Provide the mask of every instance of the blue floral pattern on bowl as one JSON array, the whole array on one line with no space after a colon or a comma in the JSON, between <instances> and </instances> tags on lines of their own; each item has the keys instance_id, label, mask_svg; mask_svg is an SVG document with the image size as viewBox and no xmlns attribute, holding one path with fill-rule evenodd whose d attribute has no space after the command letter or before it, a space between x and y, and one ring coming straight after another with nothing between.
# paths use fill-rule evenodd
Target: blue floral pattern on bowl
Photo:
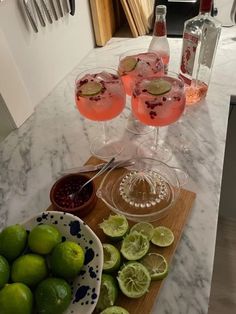
<instances>
[{"instance_id":1,"label":"blue floral pattern on bowl","mask_svg":"<svg viewBox=\"0 0 236 314\"><path fill-rule=\"evenodd\" d=\"M29 232L34 226L41 224L47 224L55 226L62 234L62 241L68 240L78 243L83 249L85 253L85 263L77 278L70 282L73 293L73 297L70 305L65 314L77 314L75 313L91 314L95 308L99 296L103 262L103 251L101 242L88 225L82 220L76 216L67 213L55 211L50 211L46 212L42 212L22 223Z\"/></svg>"}]
</instances>

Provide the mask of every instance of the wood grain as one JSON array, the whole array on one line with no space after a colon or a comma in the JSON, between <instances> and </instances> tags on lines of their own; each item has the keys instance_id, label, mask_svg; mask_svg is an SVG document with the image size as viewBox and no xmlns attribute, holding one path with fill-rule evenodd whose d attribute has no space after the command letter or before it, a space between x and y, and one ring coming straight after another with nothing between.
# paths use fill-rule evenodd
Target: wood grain
<instances>
[{"instance_id":1,"label":"wood grain","mask_svg":"<svg viewBox=\"0 0 236 314\"><path fill-rule=\"evenodd\" d=\"M130 28L131 32L133 36L134 37L138 37L139 35L138 31L137 29L133 18L129 7L127 1L128 0L120 0L124 11Z\"/></svg>"},{"instance_id":2,"label":"wood grain","mask_svg":"<svg viewBox=\"0 0 236 314\"><path fill-rule=\"evenodd\" d=\"M173 232L175 237L174 243L170 247L164 248L158 248L152 244L150 251L153 252L157 252L165 256L166 260L170 263L176 249L189 214L196 196L195 193L182 189L179 197L171 213L160 220L153 222L153 226L163 225L170 228ZM148 293L144 296L138 299L130 299L120 294L116 305L122 306L128 310L130 314L139 314L142 308L142 313L147 314L151 312L154 303L158 295L160 288L164 281L164 280L160 281L156 281L152 282ZM91 213L83 219L99 237L102 243L108 242L108 240L99 227L99 224L112 213L100 198L95 207ZM95 157L91 157L86 164L97 164L102 162ZM102 175L95 180L95 186L98 188L104 175ZM91 176L95 173L87 174ZM50 206L48 210L53 210ZM130 222L130 226L135 223Z\"/></svg>"},{"instance_id":3,"label":"wood grain","mask_svg":"<svg viewBox=\"0 0 236 314\"><path fill-rule=\"evenodd\" d=\"M104 46L109 39L111 38L114 33L115 29L115 18L113 4L112 0L90 0L90 4L92 16L94 31L95 35L96 43L99 46Z\"/></svg>"}]
</instances>

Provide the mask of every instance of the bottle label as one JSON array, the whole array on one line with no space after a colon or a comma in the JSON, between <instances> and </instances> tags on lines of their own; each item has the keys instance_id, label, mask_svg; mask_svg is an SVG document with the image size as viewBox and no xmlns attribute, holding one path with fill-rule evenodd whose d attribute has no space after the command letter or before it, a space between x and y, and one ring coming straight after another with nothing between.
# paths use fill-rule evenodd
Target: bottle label
<instances>
[{"instance_id":1,"label":"bottle label","mask_svg":"<svg viewBox=\"0 0 236 314\"><path fill-rule=\"evenodd\" d=\"M183 41L182 56L180 70L181 68L181 76L186 83L189 84L191 83L191 79L193 72L195 58L196 54L196 50L198 45L199 38L198 37L191 34L185 33L184 33L183 37Z\"/></svg>"}]
</instances>

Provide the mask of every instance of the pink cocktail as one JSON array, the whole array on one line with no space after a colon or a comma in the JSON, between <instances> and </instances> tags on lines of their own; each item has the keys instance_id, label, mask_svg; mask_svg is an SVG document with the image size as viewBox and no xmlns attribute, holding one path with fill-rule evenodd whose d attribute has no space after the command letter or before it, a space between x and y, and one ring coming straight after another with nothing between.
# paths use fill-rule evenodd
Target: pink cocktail
<instances>
[{"instance_id":1,"label":"pink cocktail","mask_svg":"<svg viewBox=\"0 0 236 314\"><path fill-rule=\"evenodd\" d=\"M164 75L164 67L163 62L160 56L155 52L147 52L132 54L132 51L131 51L121 56L118 68L118 71L120 74L125 87L126 94L130 96L132 95L133 87L136 81L140 80L146 77L151 76L159 77Z\"/></svg>"},{"instance_id":2,"label":"pink cocktail","mask_svg":"<svg viewBox=\"0 0 236 314\"><path fill-rule=\"evenodd\" d=\"M171 77L166 76L162 78L158 78L153 77L145 79L137 83L133 92L132 103L132 111L135 117L143 123L147 125L156 126L164 126L168 125L177 121L182 114L184 110L185 106L185 95L183 89L182 82L176 79ZM148 86L151 86L151 92L153 87L153 93L155 93L155 84L157 87L157 93L158 91L158 86L167 86L166 91L163 88L163 94L157 95L150 93Z\"/></svg>"},{"instance_id":3,"label":"pink cocktail","mask_svg":"<svg viewBox=\"0 0 236 314\"><path fill-rule=\"evenodd\" d=\"M123 143L115 138L111 138L110 134L107 131L106 121L111 120L118 116L124 109L126 98L124 87L121 79L117 71L110 68L92 68L94 69L89 69L79 74L76 79L75 86L75 97L76 105L81 115L90 120L103 122L103 132L95 137L91 143L90 148L92 154L102 159L110 158L115 156L120 153L123 148Z\"/></svg>"},{"instance_id":4,"label":"pink cocktail","mask_svg":"<svg viewBox=\"0 0 236 314\"><path fill-rule=\"evenodd\" d=\"M171 152L169 148L163 146L158 143L158 127L162 126L166 126L175 122L180 118L185 108L186 100L183 80L179 79L177 74L169 72L168 75L161 77L149 77L142 80L143 81L136 82L133 93L131 102L133 115L141 122L147 125L156 127L156 132L155 141L145 141L142 146L142 154L148 155L150 157L155 157L163 161L169 160L171 156Z\"/></svg>"},{"instance_id":5,"label":"pink cocktail","mask_svg":"<svg viewBox=\"0 0 236 314\"><path fill-rule=\"evenodd\" d=\"M79 111L83 116L91 120L98 121L103 121L110 120L114 118L120 114L123 110L125 105L125 97L124 88L121 80L119 76L105 71L94 74L86 74L82 77L77 80L76 85L76 104Z\"/></svg>"}]
</instances>

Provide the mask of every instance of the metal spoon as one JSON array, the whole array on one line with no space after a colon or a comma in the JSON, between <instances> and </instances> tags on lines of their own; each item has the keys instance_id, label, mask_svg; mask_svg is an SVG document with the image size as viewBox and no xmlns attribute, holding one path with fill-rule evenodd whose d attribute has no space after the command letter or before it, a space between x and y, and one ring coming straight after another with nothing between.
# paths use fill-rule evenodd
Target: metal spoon
<instances>
[{"instance_id":1,"label":"metal spoon","mask_svg":"<svg viewBox=\"0 0 236 314\"><path fill-rule=\"evenodd\" d=\"M116 159L113 157L112 159L101 168L99 172L98 172L91 178L82 185L79 190L69 195L70 199L75 199L75 197L79 195L79 194L86 185L88 184L97 177L99 176L107 170L114 161Z\"/></svg>"}]
</instances>

